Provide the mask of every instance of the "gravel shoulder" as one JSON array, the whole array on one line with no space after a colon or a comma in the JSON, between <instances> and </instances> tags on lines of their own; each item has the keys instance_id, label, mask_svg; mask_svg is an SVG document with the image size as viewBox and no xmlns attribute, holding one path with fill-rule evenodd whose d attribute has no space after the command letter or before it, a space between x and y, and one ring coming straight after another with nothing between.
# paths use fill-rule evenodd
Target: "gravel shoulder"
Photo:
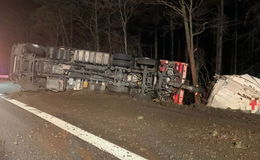
<instances>
[{"instance_id":1,"label":"gravel shoulder","mask_svg":"<svg viewBox=\"0 0 260 160\"><path fill-rule=\"evenodd\" d=\"M44 91L39 92L22 92L9 94L9 97L16 99L60 118L103 138L121 146L131 151L150 159L206 160L211 159L224 160L222 159L233 160L241 159L250 160L260 159L260 116L256 115L248 114L237 111L222 110L210 108L203 106L177 106L172 104L162 105L156 103L139 100L126 95L106 93L98 93L85 91L56 93Z\"/></svg>"}]
</instances>

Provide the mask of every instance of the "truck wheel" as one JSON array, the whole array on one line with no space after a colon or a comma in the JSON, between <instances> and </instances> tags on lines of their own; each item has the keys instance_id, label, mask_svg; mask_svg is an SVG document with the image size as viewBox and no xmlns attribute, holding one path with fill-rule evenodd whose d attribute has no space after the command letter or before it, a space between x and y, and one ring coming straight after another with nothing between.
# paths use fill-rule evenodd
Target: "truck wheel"
<instances>
[{"instance_id":1,"label":"truck wheel","mask_svg":"<svg viewBox=\"0 0 260 160\"><path fill-rule=\"evenodd\" d=\"M129 67L129 68L133 67L133 63L131 61L119 60L113 60L113 64L114 66L125 67Z\"/></svg>"},{"instance_id":2,"label":"truck wheel","mask_svg":"<svg viewBox=\"0 0 260 160\"><path fill-rule=\"evenodd\" d=\"M25 48L26 53L32 53L38 55L36 56L40 56L42 57L46 56L46 48L45 48L41 46L35 45L37 44L31 44L29 43L24 45L24 50Z\"/></svg>"},{"instance_id":3,"label":"truck wheel","mask_svg":"<svg viewBox=\"0 0 260 160\"><path fill-rule=\"evenodd\" d=\"M133 57L129 55L123 54L113 54L113 60L119 60L132 61L133 59Z\"/></svg>"},{"instance_id":4,"label":"truck wheel","mask_svg":"<svg viewBox=\"0 0 260 160\"><path fill-rule=\"evenodd\" d=\"M108 88L108 90L112 92L123 93L128 93L129 92L129 88L124 86L119 86L109 85Z\"/></svg>"},{"instance_id":5,"label":"truck wheel","mask_svg":"<svg viewBox=\"0 0 260 160\"><path fill-rule=\"evenodd\" d=\"M136 61L137 64L140 65L155 66L156 65L156 61L153 59L144 57L142 58L137 58Z\"/></svg>"}]
</instances>

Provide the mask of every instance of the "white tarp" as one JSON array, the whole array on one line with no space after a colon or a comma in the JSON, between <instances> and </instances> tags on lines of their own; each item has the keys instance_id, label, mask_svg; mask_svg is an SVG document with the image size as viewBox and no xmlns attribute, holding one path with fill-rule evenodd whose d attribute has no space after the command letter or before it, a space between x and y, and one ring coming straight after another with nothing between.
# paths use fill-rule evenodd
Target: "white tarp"
<instances>
[{"instance_id":1,"label":"white tarp","mask_svg":"<svg viewBox=\"0 0 260 160\"><path fill-rule=\"evenodd\" d=\"M260 79L246 74L244 75L228 75L220 76L220 77L217 81L209 97L207 106L209 106L217 108L227 109L228 108L233 109L237 109L245 111L250 111L253 113L260 112Z\"/></svg>"}]
</instances>

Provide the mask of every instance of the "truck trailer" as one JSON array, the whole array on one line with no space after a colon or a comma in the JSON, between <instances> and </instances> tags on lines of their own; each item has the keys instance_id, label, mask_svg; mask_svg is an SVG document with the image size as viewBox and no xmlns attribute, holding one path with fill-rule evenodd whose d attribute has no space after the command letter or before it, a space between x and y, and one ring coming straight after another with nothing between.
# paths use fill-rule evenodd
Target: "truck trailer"
<instances>
[{"instance_id":1,"label":"truck trailer","mask_svg":"<svg viewBox=\"0 0 260 160\"><path fill-rule=\"evenodd\" d=\"M76 49L61 47L48 47L30 43L19 43L12 46L10 69L9 77L14 81L20 84L24 90L39 89L45 89L57 92L60 92L68 90L81 90L85 88L92 90L119 92L144 95L151 95L161 100L171 100L177 104L183 104L184 90L188 90L192 92L198 92L199 88L189 85L187 78L188 63L164 60L157 60L145 57L134 57L130 55L122 54L112 54L104 52L100 52L80 49Z\"/></svg>"}]
</instances>

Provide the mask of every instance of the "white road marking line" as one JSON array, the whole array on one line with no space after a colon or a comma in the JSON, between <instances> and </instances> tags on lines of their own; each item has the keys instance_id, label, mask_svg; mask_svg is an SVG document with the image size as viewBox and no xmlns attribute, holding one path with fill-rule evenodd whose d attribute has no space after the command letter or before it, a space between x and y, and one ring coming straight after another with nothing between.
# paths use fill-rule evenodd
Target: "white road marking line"
<instances>
[{"instance_id":1,"label":"white road marking line","mask_svg":"<svg viewBox=\"0 0 260 160\"><path fill-rule=\"evenodd\" d=\"M7 98L0 95L3 99L27 111L32 113L37 116L49 122L66 131L77 137L90 144L98 148L103 151L107 152L111 154L119 159L124 160L146 160L145 158L140 156L125 149L106 140L92 134L86 131L71 124L53 116L37 109L33 107L31 107L23 103L16 100Z\"/></svg>"}]
</instances>

